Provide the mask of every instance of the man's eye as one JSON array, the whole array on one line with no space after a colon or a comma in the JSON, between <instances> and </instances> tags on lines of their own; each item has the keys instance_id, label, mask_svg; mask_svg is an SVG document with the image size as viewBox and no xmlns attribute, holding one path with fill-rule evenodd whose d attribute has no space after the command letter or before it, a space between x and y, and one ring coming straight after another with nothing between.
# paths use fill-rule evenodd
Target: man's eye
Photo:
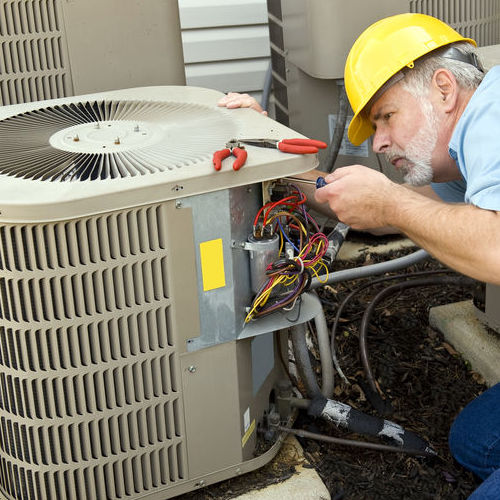
<instances>
[{"instance_id":1,"label":"man's eye","mask_svg":"<svg viewBox=\"0 0 500 500\"><path fill-rule=\"evenodd\" d=\"M390 113L386 113L384 116L384 120L386 120L386 121L390 119L393 114L391 111Z\"/></svg>"}]
</instances>

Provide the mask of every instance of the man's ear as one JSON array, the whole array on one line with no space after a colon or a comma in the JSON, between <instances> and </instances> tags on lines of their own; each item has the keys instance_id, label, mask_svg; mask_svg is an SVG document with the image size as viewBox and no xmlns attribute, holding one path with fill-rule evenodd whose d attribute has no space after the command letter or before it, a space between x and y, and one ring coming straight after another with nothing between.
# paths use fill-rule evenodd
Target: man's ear
<instances>
[{"instance_id":1,"label":"man's ear","mask_svg":"<svg viewBox=\"0 0 500 500\"><path fill-rule=\"evenodd\" d=\"M454 109L457 101L458 91L458 84L453 74L449 70L442 68L438 68L434 73L431 84L432 90L438 105L440 105L443 111L448 112Z\"/></svg>"}]
</instances>

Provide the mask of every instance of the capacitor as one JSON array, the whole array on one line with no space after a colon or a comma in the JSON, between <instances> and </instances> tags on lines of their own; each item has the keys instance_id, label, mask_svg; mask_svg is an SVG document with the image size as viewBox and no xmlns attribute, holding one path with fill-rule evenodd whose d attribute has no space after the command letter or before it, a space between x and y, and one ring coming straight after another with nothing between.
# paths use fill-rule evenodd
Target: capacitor
<instances>
[{"instance_id":1,"label":"capacitor","mask_svg":"<svg viewBox=\"0 0 500 500\"><path fill-rule=\"evenodd\" d=\"M275 233L272 237L259 239L250 234L248 238L250 254L250 266L251 288L254 293L258 293L263 284L267 281L266 272L267 266L279 258L279 236Z\"/></svg>"}]
</instances>

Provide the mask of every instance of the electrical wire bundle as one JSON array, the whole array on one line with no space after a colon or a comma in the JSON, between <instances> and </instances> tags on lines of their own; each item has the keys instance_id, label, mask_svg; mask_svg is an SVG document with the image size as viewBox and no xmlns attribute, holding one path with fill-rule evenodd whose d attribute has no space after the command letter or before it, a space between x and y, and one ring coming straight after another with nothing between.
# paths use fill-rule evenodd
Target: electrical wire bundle
<instances>
[{"instance_id":1,"label":"electrical wire bundle","mask_svg":"<svg viewBox=\"0 0 500 500\"><path fill-rule=\"evenodd\" d=\"M299 188L293 185L294 191L280 200L266 203L258 212L253 222L253 235L257 238L270 238L276 233L280 235L279 259L269 264L266 270L267 281L261 286L250 307L245 320L246 324L253 319L269 314L280 309L292 309L301 293L308 289L313 275L319 278L321 269L325 271L328 278L328 269L322 260L328 248L328 239L320 230L318 225L314 219L305 209L306 197Z\"/></svg>"}]
</instances>

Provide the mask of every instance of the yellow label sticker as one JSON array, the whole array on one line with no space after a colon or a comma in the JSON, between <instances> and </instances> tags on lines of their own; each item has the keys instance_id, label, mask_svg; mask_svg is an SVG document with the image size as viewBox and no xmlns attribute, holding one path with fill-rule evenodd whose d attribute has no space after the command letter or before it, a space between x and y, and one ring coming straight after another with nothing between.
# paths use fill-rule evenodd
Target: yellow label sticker
<instances>
[{"instance_id":1,"label":"yellow label sticker","mask_svg":"<svg viewBox=\"0 0 500 500\"><path fill-rule=\"evenodd\" d=\"M254 418L252 421L252 422L242 438L242 447L244 447L251 435L255 429L256 425L256 422Z\"/></svg>"},{"instance_id":2,"label":"yellow label sticker","mask_svg":"<svg viewBox=\"0 0 500 500\"><path fill-rule=\"evenodd\" d=\"M222 240L221 238L213 240L207 241L200 243L200 256L203 285L203 290L207 291L226 286L225 277Z\"/></svg>"}]
</instances>

